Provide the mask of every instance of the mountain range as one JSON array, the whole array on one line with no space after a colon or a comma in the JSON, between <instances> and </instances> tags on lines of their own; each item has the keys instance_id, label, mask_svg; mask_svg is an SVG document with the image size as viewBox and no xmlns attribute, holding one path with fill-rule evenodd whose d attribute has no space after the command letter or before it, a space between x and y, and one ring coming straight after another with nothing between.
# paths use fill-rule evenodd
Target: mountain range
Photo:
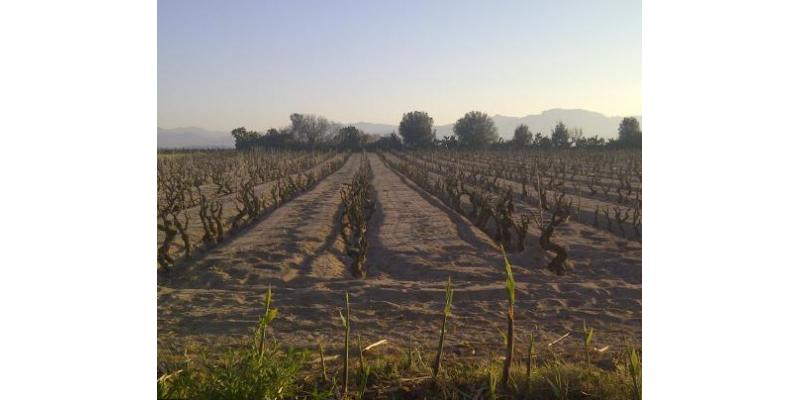
<instances>
[{"instance_id":1,"label":"mountain range","mask_svg":"<svg viewBox=\"0 0 800 400\"><path fill-rule=\"evenodd\" d=\"M196 127L183 127L167 129L157 127L157 146L159 149L166 148L234 148L234 140L230 132L218 131L212 131Z\"/></svg>"},{"instance_id":2,"label":"mountain range","mask_svg":"<svg viewBox=\"0 0 800 400\"><path fill-rule=\"evenodd\" d=\"M499 134L503 138L507 140L513 137L514 130L521 124L527 125L532 133L540 132L544 135L549 135L551 129L561 120L569 128L582 128L585 137L597 135L603 138L615 138L617 134L617 129L623 117L619 116L609 117L599 113L580 109L551 109L538 114L533 114L522 117L516 117L497 115L492 117ZM233 148L234 141L229 132L212 131L194 127L168 129L158 128L158 148ZM351 124L366 133L386 135L392 132L397 132L397 125L365 122ZM452 129L454 124L435 125L438 138L453 135ZM634 116L642 123L641 116Z\"/></svg>"}]
</instances>

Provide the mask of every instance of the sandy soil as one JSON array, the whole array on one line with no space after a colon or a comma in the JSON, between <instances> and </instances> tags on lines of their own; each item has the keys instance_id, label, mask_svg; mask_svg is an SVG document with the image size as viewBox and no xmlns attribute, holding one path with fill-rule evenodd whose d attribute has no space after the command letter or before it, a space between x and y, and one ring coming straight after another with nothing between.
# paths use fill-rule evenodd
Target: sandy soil
<instances>
[{"instance_id":1,"label":"sandy soil","mask_svg":"<svg viewBox=\"0 0 800 400\"><path fill-rule=\"evenodd\" d=\"M573 199L575 210L580 210L580 217L576 221L583 224L593 224L595 211L599 206L599 210L608 209L611 220L609 229L609 221L601 210L598 215L598 227L603 228L617 236L623 236L627 238L641 238L641 234L636 236L631 220L622 224L624 231L620 230L619 224L613 218L613 206L619 206L623 209L627 209L631 205L620 205L616 203L599 200L595 198L576 196L574 191L568 190L566 200ZM522 191L522 184L514 181L498 178L496 183L502 187L510 187L514 195L514 203L517 211L529 214L538 209L533 200L535 193L533 188L527 187L530 197L524 201L519 199L519 195ZM418 165L423 166L438 168L437 164L409 155L408 160ZM445 161L438 161L439 166L456 168L452 163ZM549 199L554 198L555 194L552 190L546 190ZM387 154L387 157L397 160L402 159L395 154ZM429 172L429 176L434 177L445 178L440 174ZM475 189L473 185L466 184L466 188ZM465 205L469 204L466 199L462 199Z\"/></svg>"},{"instance_id":2,"label":"sandy soil","mask_svg":"<svg viewBox=\"0 0 800 400\"><path fill-rule=\"evenodd\" d=\"M394 347L404 347L409 337L428 348L436 346L445 281L451 276L455 288L453 313L446 346L456 355L481 355L501 349L506 299L502 258L491 240L467 220L384 165L376 155L370 154L377 209L370 223L366 280L351 279L338 233L339 190L356 172L359 157L353 156L343 168L318 184L315 188L276 210L273 214L189 266L159 279L158 298L158 326L160 346L181 345L193 342L220 345L248 334L260 316L264 293L271 284L274 291L274 303L280 314L273 326L273 334L283 343L309 347L320 341L329 346L340 346L341 328L337 310L343 306L345 290L351 294L354 335L360 334L366 342L387 338ZM523 334L534 330L539 340L552 340L570 331L572 335L562 343L578 342L583 320L596 329L596 344L620 346L626 341L640 342L641 329L641 245L588 226L570 223L560 228L554 239L568 243L576 268L563 278L544 271L545 256L538 247L535 234L528 238L527 251L510 255L517 283L517 335L521 343Z\"/></svg>"},{"instance_id":3,"label":"sandy soil","mask_svg":"<svg viewBox=\"0 0 800 400\"><path fill-rule=\"evenodd\" d=\"M180 218L184 218L184 213L188 218L187 234L189 235L192 245L196 247L202 244L202 238L204 234L204 230L200 216L200 206L194 206L181 211ZM220 202L223 208L222 213L222 217L223 221L228 221L235 216L238 212L236 208L236 193L232 194L214 197L214 200ZM313 172L317 174L331 161L344 157L344 155L336 155L322 161L313 167L298 173L289 176L293 179L300 179L304 174ZM256 196L269 196L273 187L278 183L277 179L260 184L254 188ZM184 247L180 235L177 235L172 243L169 254L177 259L183 255ZM157 246L162 245L165 235L163 231L157 230ZM226 223L225 230L229 230L230 226Z\"/></svg>"}]
</instances>

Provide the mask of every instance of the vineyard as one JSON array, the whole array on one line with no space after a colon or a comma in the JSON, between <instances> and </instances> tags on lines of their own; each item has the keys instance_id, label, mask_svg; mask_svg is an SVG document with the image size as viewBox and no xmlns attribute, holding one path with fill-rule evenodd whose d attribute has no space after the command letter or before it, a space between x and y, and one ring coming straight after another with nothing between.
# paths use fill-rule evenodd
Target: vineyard
<instances>
[{"instance_id":1,"label":"vineyard","mask_svg":"<svg viewBox=\"0 0 800 400\"><path fill-rule=\"evenodd\" d=\"M189 258L196 250L210 248L223 241L226 236L257 219L261 215L307 190L315 183L344 165L345 156L333 154L278 152L260 152L240 153L225 153L159 157L157 170L158 198L158 265L165 269L172 267L180 258Z\"/></svg>"},{"instance_id":2,"label":"vineyard","mask_svg":"<svg viewBox=\"0 0 800 400\"><path fill-rule=\"evenodd\" d=\"M560 360L590 362L595 368L615 370L625 356L629 365L641 343L641 276L642 200L641 150L492 151L491 150L436 150L374 152L228 151L158 154L158 327L160 358L167 349L220 348L248 340L257 325L262 356L266 332L283 346L317 351L324 372L327 358L329 368L350 369L338 352L354 347L362 379L371 374L364 366L364 344L381 343L369 352L418 360L411 364L435 365L425 373L433 376L457 362L509 360L495 382L505 386L509 375L524 365L510 362L528 358L528 380L532 379L530 353L536 346L550 369ZM265 315L264 293L270 293ZM280 310L271 315L269 303Z\"/></svg>"}]
</instances>

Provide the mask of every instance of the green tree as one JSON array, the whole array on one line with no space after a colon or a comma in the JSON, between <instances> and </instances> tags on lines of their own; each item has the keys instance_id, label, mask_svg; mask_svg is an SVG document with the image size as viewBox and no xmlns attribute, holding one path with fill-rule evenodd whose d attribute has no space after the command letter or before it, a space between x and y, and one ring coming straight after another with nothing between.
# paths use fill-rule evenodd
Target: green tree
<instances>
[{"instance_id":1,"label":"green tree","mask_svg":"<svg viewBox=\"0 0 800 400\"><path fill-rule=\"evenodd\" d=\"M347 126L340 129L337 135L336 140L340 148L346 148L356 150L361 148L366 140L366 136L363 132L356 128L352 126Z\"/></svg>"},{"instance_id":2,"label":"green tree","mask_svg":"<svg viewBox=\"0 0 800 400\"><path fill-rule=\"evenodd\" d=\"M404 114L399 125L399 133L406 145L412 147L425 147L430 146L434 143L435 135L435 130L433 130L433 119L426 112L420 111L413 111Z\"/></svg>"},{"instance_id":3,"label":"green tree","mask_svg":"<svg viewBox=\"0 0 800 400\"><path fill-rule=\"evenodd\" d=\"M235 140L235 149L244 149L252 147L256 145L258 140L261 136L258 132L254 131L249 131L244 127L239 127L232 130L231 133Z\"/></svg>"},{"instance_id":4,"label":"green tree","mask_svg":"<svg viewBox=\"0 0 800 400\"><path fill-rule=\"evenodd\" d=\"M460 143L467 147L484 147L493 143L497 142L499 137L493 121L487 114L477 111L471 111L456 122L453 128L454 132Z\"/></svg>"},{"instance_id":5,"label":"green tree","mask_svg":"<svg viewBox=\"0 0 800 400\"><path fill-rule=\"evenodd\" d=\"M260 138L259 143L266 148L285 148L292 147L295 143L294 137L290 128L283 128L280 130L273 128L267 130L265 135Z\"/></svg>"},{"instance_id":6,"label":"green tree","mask_svg":"<svg viewBox=\"0 0 800 400\"><path fill-rule=\"evenodd\" d=\"M533 136L529 129L527 125L521 124L515 129L514 134L512 141L513 144L518 145L527 146L531 144L533 140Z\"/></svg>"},{"instance_id":7,"label":"green tree","mask_svg":"<svg viewBox=\"0 0 800 400\"><path fill-rule=\"evenodd\" d=\"M639 121L634 117L626 117L621 122L618 129L618 144L620 147L637 148L642 148L642 133Z\"/></svg>"},{"instance_id":8,"label":"green tree","mask_svg":"<svg viewBox=\"0 0 800 400\"><path fill-rule=\"evenodd\" d=\"M566 126L563 122L559 121L556 126L552 129L551 134L551 139L553 147L558 148L568 148L570 145L570 137L569 132Z\"/></svg>"},{"instance_id":9,"label":"green tree","mask_svg":"<svg viewBox=\"0 0 800 400\"><path fill-rule=\"evenodd\" d=\"M371 145L371 149L390 150L402 150L402 142L400 138L396 133L392 132L389 136L385 136L381 137Z\"/></svg>"}]
</instances>

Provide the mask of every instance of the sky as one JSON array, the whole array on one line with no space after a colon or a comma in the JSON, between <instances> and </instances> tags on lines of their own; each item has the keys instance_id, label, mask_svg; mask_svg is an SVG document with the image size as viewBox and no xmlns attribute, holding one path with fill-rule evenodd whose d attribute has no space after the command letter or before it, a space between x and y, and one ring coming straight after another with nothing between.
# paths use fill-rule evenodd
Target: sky
<instances>
[{"instance_id":1,"label":"sky","mask_svg":"<svg viewBox=\"0 0 800 400\"><path fill-rule=\"evenodd\" d=\"M291 112L316 114L341 123L367 122L397 124L405 112L416 110L428 111L436 124L452 123L470 110L480 110L490 115L523 116L554 108L581 108L612 116L641 115L641 1L420 1L416 0L390 1L210 1L158 0L158 127L167 128L193 126L226 131L239 126L260 130L288 125Z\"/></svg>"}]
</instances>

